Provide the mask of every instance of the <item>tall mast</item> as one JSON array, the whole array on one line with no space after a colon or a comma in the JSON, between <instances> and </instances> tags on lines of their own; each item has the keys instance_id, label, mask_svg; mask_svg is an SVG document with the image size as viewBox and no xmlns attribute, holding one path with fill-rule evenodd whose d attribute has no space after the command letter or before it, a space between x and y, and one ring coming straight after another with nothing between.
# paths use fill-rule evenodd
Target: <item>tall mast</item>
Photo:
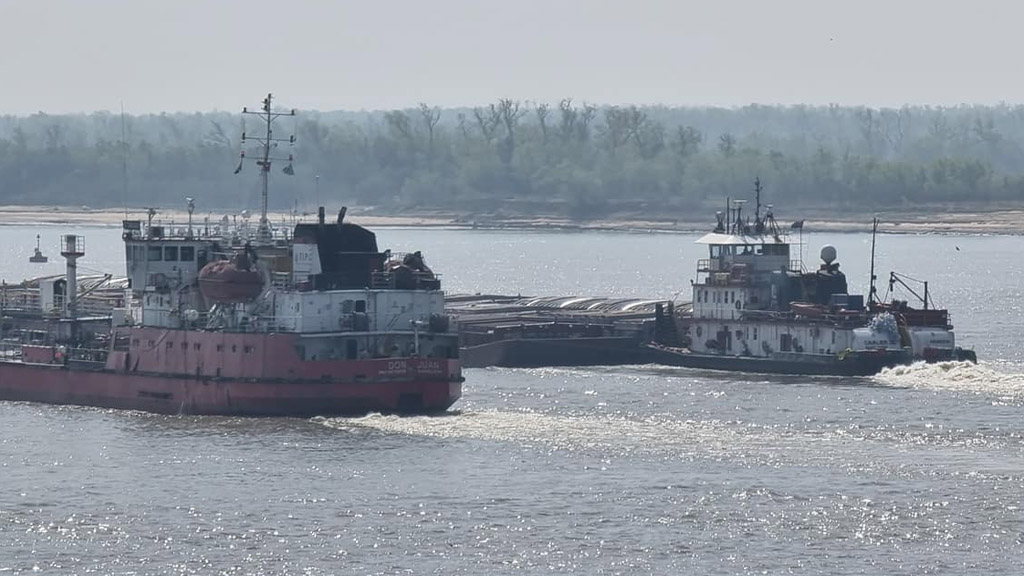
<instances>
[{"instance_id":1,"label":"tall mast","mask_svg":"<svg viewBox=\"0 0 1024 576\"><path fill-rule=\"evenodd\" d=\"M125 216L126 221L128 218L128 169L127 165L128 145L126 139L125 112L122 101L121 106L121 133L122 137L121 141L122 163L122 187Z\"/></svg>"},{"instance_id":2,"label":"tall mast","mask_svg":"<svg viewBox=\"0 0 1024 576\"><path fill-rule=\"evenodd\" d=\"M271 156L271 148L280 142L286 142L291 145L295 142L294 134L287 138L273 138L273 121L282 116L295 116L295 109L288 112L273 112L272 105L272 94L269 93L263 101L261 110L251 110L243 108L242 114L255 115L259 117L263 134L259 136L248 136L243 130L241 159L236 174L241 170L245 155L244 147L246 140L255 140L259 146L259 156L256 164L260 167L261 183L261 214L257 232L257 239L262 242L271 241L272 234L268 214L268 200L269 174L273 160L284 160L284 157L276 158ZM294 175L292 165L293 157L290 153L287 158L289 164L282 170L289 175Z\"/></svg>"},{"instance_id":3,"label":"tall mast","mask_svg":"<svg viewBox=\"0 0 1024 576\"><path fill-rule=\"evenodd\" d=\"M873 218L871 258L870 265L870 276L869 303L873 303L877 302L876 290L875 259L875 252L876 238L878 223L878 218Z\"/></svg>"},{"instance_id":4,"label":"tall mast","mask_svg":"<svg viewBox=\"0 0 1024 576\"><path fill-rule=\"evenodd\" d=\"M761 225L760 224L760 212L761 202L760 198L762 189L762 187L758 176L755 180L756 208L755 209L755 221L757 226Z\"/></svg>"}]
</instances>

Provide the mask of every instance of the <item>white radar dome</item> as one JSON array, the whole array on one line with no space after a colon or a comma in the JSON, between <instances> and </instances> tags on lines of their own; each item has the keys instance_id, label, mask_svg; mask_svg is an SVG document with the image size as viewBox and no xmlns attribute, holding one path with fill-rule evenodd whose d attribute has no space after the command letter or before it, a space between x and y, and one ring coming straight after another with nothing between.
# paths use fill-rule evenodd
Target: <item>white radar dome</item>
<instances>
[{"instance_id":1,"label":"white radar dome","mask_svg":"<svg viewBox=\"0 0 1024 576\"><path fill-rule=\"evenodd\" d=\"M830 245L826 245L822 247L820 254L821 259L827 264L831 264L835 261L837 256L837 252L834 246Z\"/></svg>"}]
</instances>

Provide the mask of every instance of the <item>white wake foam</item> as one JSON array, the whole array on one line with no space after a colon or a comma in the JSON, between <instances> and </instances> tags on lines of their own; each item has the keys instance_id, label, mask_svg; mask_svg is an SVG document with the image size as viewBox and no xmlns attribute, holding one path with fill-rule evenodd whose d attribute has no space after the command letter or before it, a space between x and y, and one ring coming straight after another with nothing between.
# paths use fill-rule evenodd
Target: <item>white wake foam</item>
<instances>
[{"instance_id":1,"label":"white wake foam","mask_svg":"<svg viewBox=\"0 0 1024 576\"><path fill-rule=\"evenodd\" d=\"M949 361L933 363L918 362L910 365L887 368L873 378L876 382L889 386L978 393L995 395L1003 399L1024 400L1024 374L998 371L983 365L979 365L968 362Z\"/></svg>"},{"instance_id":2,"label":"white wake foam","mask_svg":"<svg viewBox=\"0 0 1024 576\"><path fill-rule=\"evenodd\" d=\"M444 417L406 417L374 415L356 419L334 418L320 421L326 426L343 430L366 429L395 434L441 438L459 438L501 442L547 452L583 452L609 457L640 455L689 459L706 458L775 465L785 462L823 462L849 459L854 448L848 438L830 435L809 435L779 427L768 427L735 421L711 420L680 420L667 416L655 416L633 419L615 415L564 415L527 411L488 410L470 410Z\"/></svg>"},{"instance_id":3,"label":"white wake foam","mask_svg":"<svg viewBox=\"0 0 1024 576\"><path fill-rule=\"evenodd\" d=\"M910 467L907 462L949 462L953 455L974 473L987 462L997 462L1004 468L1010 460L1024 471L1024 455L1003 453L998 442L979 443L975 435L960 441L941 430L912 434L875 433L875 430L843 427L807 430L785 424L768 425L728 420L680 420L669 415L654 415L635 419L618 415L570 414L486 409L465 411L445 416L422 416L404 417L374 414L361 418L334 418L316 419L323 426L349 432L370 430L390 434L446 439L466 439L496 442L543 453L580 453L607 459L636 457L678 461L727 461L746 467L799 465L856 470L858 474L868 470L900 477L935 473L934 466ZM963 458L967 444L969 451L983 453L983 462ZM963 467L946 466L945 473L961 474ZM885 377L906 378L890 373Z\"/></svg>"},{"instance_id":4,"label":"white wake foam","mask_svg":"<svg viewBox=\"0 0 1024 576\"><path fill-rule=\"evenodd\" d=\"M673 451L693 453L744 447L759 435L734 422L678 420L665 417L650 417L636 420L617 416L587 415L560 415L529 411L473 410L442 417L408 417L373 415L357 419L327 419L322 422L327 426L344 429L360 428L392 433L442 438L467 438L511 443L555 450L597 450L603 452L624 453Z\"/></svg>"}]
</instances>

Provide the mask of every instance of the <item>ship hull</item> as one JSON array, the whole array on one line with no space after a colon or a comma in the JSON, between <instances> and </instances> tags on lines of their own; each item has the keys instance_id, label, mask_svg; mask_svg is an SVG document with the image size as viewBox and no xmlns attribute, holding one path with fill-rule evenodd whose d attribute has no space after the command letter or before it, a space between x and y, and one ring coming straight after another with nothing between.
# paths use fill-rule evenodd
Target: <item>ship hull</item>
<instances>
[{"instance_id":1,"label":"ship hull","mask_svg":"<svg viewBox=\"0 0 1024 576\"><path fill-rule=\"evenodd\" d=\"M743 372L798 375L843 376L870 376L876 374L889 367L908 364L913 361L911 355L905 351L853 352L841 356L828 354L777 354L769 358L764 358L694 353L684 350L652 347L656 363L689 368Z\"/></svg>"},{"instance_id":2,"label":"ship hull","mask_svg":"<svg viewBox=\"0 0 1024 576\"><path fill-rule=\"evenodd\" d=\"M0 400L91 406L105 408L136 410L165 414L304 417L361 414L372 412L408 413L431 413L445 411L461 397L461 379L426 379L355 382L334 382L322 380L273 380L191 377L102 370L77 370L61 365L0 362Z\"/></svg>"}]
</instances>

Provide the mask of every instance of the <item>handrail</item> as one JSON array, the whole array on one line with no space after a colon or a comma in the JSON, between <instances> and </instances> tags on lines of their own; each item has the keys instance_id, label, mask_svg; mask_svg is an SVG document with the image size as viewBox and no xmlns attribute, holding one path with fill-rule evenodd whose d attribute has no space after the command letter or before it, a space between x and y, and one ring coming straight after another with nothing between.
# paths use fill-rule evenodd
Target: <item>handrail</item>
<instances>
[{"instance_id":1,"label":"handrail","mask_svg":"<svg viewBox=\"0 0 1024 576\"><path fill-rule=\"evenodd\" d=\"M61 295L54 295L52 307L44 308L40 288L8 287L0 292L0 307L7 311L20 311L47 314L61 314L65 297ZM78 315L109 315L112 309L124 305L125 295L123 290L115 290L81 294L75 299Z\"/></svg>"},{"instance_id":2,"label":"handrail","mask_svg":"<svg viewBox=\"0 0 1024 576\"><path fill-rule=\"evenodd\" d=\"M381 270L379 271L374 271L371 277L371 289L395 289L399 282L399 273L391 270ZM436 289L440 289L440 281L441 275L430 272L410 270L404 274L410 274L409 278L413 280L414 289L428 289L432 286Z\"/></svg>"}]
</instances>

